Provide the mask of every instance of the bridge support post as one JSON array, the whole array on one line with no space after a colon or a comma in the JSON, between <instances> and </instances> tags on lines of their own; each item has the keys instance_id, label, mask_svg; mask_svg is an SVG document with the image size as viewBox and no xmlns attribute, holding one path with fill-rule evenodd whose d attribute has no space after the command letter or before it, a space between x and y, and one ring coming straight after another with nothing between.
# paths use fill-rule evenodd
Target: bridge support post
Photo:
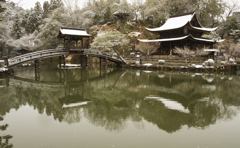
<instances>
[{"instance_id":1,"label":"bridge support post","mask_svg":"<svg viewBox=\"0 0 240 148\"><path fill-rule=\"evenodd\" d=\"M83 65L82 62L83 64L82 56L83 55L79 55L79 61L81 66L83 66Z\"/></svg>"},{"instance_id":2,"label":"bridge support post","mask_svg":"<svg viewBox=\"0 0 240 148\"><path fill-rule=\"evenodd\" d=\"M63 68L64 66L65 68L66 60L65 55L61 55L61 57L60 55L58 59L59 61L59 68L61 68L63 63Z\"/></svg>"},{"instance_id":3,"label":"bridge support post","mask_svg":"<svg viewBox=\"0 0 240 148\"><path fill-rule=\"evenodd\" d=\"M65 55L62 55L63 64L64 68L66 64L66 60Z\"/></svg>"},{"instance_id":4,"label":"bridge support post","mask_svg":"<svg viewBox=\"0 0 240 148\"><path fill-rule=\"evenodd\" d=\"M86 55L86 67L88 67L88 55Z\"/></svg>"},{"instance_id":5,"label":"bridge support post","mask_svg":"<svg viewBox=\"0 0 240 148\"><path fill-rule=\"evenodd\" d=\"M62 60L61 61L61 56L58 57L59 68L61 68Z\"/></svg>"},{"instance_id":6,"label":"bridge support post","mask_svg":"<svg viewBox=\"0 0 240 148\"><path fill-rule=\"evenodd\" d=\"M35 80L38 81L40 80L40 59L36 59L38 60L35 60Z\"/></svg>"},{"instance_id":7,"label":"bridge support post","mask_svg":"<svg viewBox=\"0 0 240 148\"><path fill-rule=\"evenodd\" d=\"M100 69L101 67L101 58L99 58L100 62Z\"/></svg>"},{"instance_id":8,"label":"bridge support post","mask_svg":"<svg viewBox=\"0 0 240 148\"><path fill-rule=\"evenodd\" d=\"M105 66L107 66L107 58L106 56L105 62Z\"/></svg>"},{"instance_id":9,"label":"bridge support post","mask_svg":"<svg viewBox=\"0 0 240 148\"><path fill-rule=\"evenodd\" d=\"M6 57L4 58L5 64L8 68L9 65L8 58Z\"/></svg>"}]
</instances>

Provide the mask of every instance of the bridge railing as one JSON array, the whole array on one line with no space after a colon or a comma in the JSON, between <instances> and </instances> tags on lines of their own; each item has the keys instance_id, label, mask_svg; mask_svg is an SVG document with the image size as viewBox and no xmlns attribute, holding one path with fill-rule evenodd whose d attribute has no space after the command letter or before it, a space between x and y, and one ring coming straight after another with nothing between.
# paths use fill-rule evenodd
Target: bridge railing
<instances>
[{"instance_id":1,"label":"bridge railing","mask_svg":"<svg viewBox=\"0 0 240 148\"><path fill-rule=\"evenodd\" d=\"M59 49L47 49L49 50L45 50L37 51L25 54L11 58L8 59L8 66L11 66L21 63L35 59L36 59L49 56L59 55L63 54L67 54L68 52L67 50Z\"/></svg>"}]
</instances>

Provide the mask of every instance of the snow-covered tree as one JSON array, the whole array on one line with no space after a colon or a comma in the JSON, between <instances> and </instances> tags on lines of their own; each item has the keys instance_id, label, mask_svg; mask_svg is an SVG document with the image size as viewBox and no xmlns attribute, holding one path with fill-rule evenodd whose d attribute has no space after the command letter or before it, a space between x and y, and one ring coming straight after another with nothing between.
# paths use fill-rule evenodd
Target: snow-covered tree
<instances>
[{"instance_id":1,"label":"snow-covered tree","mask_svg":"<svg viewBox=\"0 0 240 148\"><path fill-rule=\"evenodd\" d=\"M16 39L20 39L23 33L22 34L21 22L20 18L18 14L16 14L12 28L11 35L13 37Z\"/></svg>"},{"instance_id":2,"label":"snow-covered tree","mask_svg":"<svg viewBox=\"0 0 240 148\"><path fill-rule=\"evenodd\" d=\"M128 43L127 39L125 39L125 35L121 33L118 31L112 31L107 33L106 33L102 35L99 35L96 37L91 45L91 48L100 49L101 49L105 52L114 52L111 48L115 46L127 44L125 43Z\"/></svg>"},{"instance_id":3,"label":"snow-covered tree","mask_svg":"<svg viewBox=\"0 0 240 148\"><path fill-rule=\"evenodd\" d=\"M2 21L2 14L5 10L5 9L2 5L1 3L5 3L7 1L3 0L0 0L0 21Z\"/></svg>"},{"instance_id":4,"label":"snow-covered tree","mask_svg":"<svg viewBox=\"0 0 240 148\"><path fill-rule=\"evenodd\" d=\"M149 57L152 53L156 52L160 45L160 43L158 42L149 43L139 42L139 43L135 45L135 49L139 51L145 55L147 56L147 62L149 58Z\"/></svg>"},{"instance_id":5,"label":"snow-covered tree","mask_svg":"<svg viewBox=\"0 0 240 148\"><path fill-rule=\"evenodd\" d=\"M43 10L42 19L48 18L50 14L50 5L48 1L45 1L43 5Z\"/></svg>"},{"instance_id":6,"label":"snow-covered tree","mask_svg":"<svg viewBox=\"0 0 240 148\"><path fill-rule=\"evenodd\" d=\"M50 11L53 12L54 10L63 6L63 4L62 0L51 0L50 3Z\"/></svg>"},{"instance_id":7,"label":"snow-covered tree","mask_svg":"<svg viewBox=\"0 0 240 148\"><path fill-rule=\"evenodd\" d=\"M145 4L145 6L141 12L142 17L143 21L147 24L149 24L153 27L158 27L164 24L166 20L167 14L168 16L165 6L165 0L147 0Z\"/></svg>"},{"instance_id":8,"label":"snow-covered tree","mask_svg":"<svg viewBox=\"0 0 240 148\"><path fill-rule=\"evenodd\" d=\"M183 48L175 47L173 50L174 53L184 57L187 57L189 59L194 56L195 56L195 51L191 50L189 47L185 46Z\"/></svg>"},{"instance_id":9,"label":"snow-covered tree","mask_svg":"<svg viewBox=\"0 0 240 148\"><path fill-rule=\"evenodd\" d=\"M64 7L59 7L61 8L56 9L53 13L51 18L47 19L46 18L41 26L41 30L39 34L38 33L38 37L43 43L44 48L48 49L52 48L56 48L61 42L56 36L58 34L60 27L65 26L69 26L67 25L70 21L70 16Z\"/></svg>"}]
</instances>

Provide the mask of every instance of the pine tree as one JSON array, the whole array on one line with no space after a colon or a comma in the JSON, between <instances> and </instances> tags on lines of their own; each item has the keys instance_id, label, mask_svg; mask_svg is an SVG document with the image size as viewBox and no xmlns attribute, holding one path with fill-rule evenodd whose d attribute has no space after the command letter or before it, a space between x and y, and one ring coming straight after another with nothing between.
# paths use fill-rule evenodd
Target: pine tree
<instances>
[{"instance_id":1,"label":"pine tree","mask_svg":"<svg viewBox=\"0 0 240 148\"><path fill-rule=\"evenodd\" d=\"M2 21L2 17L1 13L5 11L6 8L2 7L2 4L1 3L5 3L7 1L3 0L0 0L0 17L0 21Z\"/></svg>"},{"instance_id":2,"label":"pine tree","mask_svg":"<svg viewBox=\"0 0 240 148\"><path fill-rule=\"evenodd\" d=\"M42 15L43 11L40 3L38 2L35 3L34 11L35 21L34 25L34 29L39 31L39 27L42 23Z\"/></svg>"},{"instance_id":3,"label":"pine tree","mask_svg":"<svg viewBox=\"0 0 240 148\"><path fill-rule=\"evenodd\" d=\"M43 5L43 12L42 19L48 18L50 16L48 16L50 12L50 5L48 1L45 1Z\"/></svg>"},{"instance_id":4,"label":"pine tree","mask_svg":"<svg viewBox=\"0 0 240 148\"><path fill-rule=\"evenodd\" d=\"M32 33L36 30L39 31L39 27L42 23L42 15L43 11L40 3L38 2L36 2L35 5L34 9L31 9L25 16L25 20L24 18L23 24L25 24L25 30L27 34L31 34Z\"/></svg>"},{"instance_id":5,"label":"pine tree","mask_svg":"<svg viewBox=\"0 0 240 148\"><path fill-rule=\"evenodd\" d=\"M12 29L11 34L11 35L17 39L20 39L22 35L21 27L21 23L20 18L18 14L16 14L15 17Z\"/></svg>"},{"instance_id":6,"label":"pine tree","mask_svg":"<svg viewBox=\"0 0 240 148\"><path fill-rule=\"evenodd\" d=\"M63 6L62 0L51 0L50 3L50 11L53 12L54 10Z\"/></svg>"}]
</instances>

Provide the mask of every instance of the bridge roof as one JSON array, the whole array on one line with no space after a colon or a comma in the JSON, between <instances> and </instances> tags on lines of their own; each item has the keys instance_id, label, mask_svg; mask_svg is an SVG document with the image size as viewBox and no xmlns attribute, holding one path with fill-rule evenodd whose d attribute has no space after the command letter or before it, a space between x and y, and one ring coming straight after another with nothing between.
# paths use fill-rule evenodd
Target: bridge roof
<instances>
[{"instance_id":1,"label":"bridge roof","mask_svg":"<svg viewBox=\"0 0 240 148\"><path fill-rule=\"evenodd\" d=\"M83 37L91 37L91 35L87 33L85 29L83 28L77 28L65 27L61 27L59 31L59 34L56 36L59 38L66 38L64 37L68 36L81 37L79 38Z\"/></svg>"}]
</instances>

